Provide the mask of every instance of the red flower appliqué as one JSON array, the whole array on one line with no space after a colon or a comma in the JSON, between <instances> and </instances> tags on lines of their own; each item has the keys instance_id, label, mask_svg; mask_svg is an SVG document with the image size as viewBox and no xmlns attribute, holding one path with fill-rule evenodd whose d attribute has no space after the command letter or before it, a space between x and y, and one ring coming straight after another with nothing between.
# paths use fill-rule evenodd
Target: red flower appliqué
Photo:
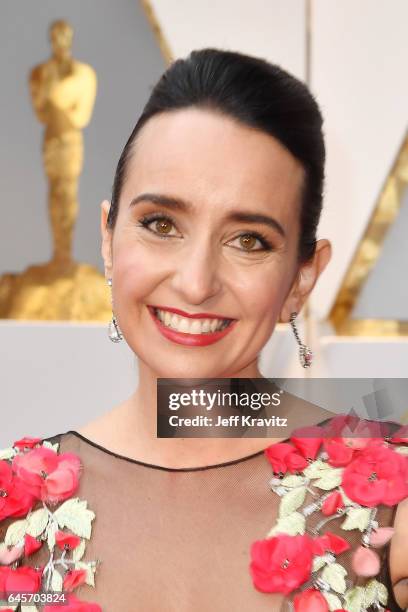
<instances>
[{"instance_id":1,"label":"red flower appliqu\u00e9","mask_svg":"<svg viewBox=\"0 0 408 612\"><path fill-rule=\"evenodd\" d=\"M265 450L265 453L272 466L274 472L278 474L284 474L288 471L293 473L302 470L307 466L307 462L305 458L297 452L295 448L290 443L278 443L271 446Z\"/></svg>"},{"instance_id":2,"label":"red flower appliqu\u00e9","mask_svg":"<svg viewBox=\"0 0 408 612\"><path fill-rule=\"evenodd\" d=\"M36 593L40 590L41 584L42 569L37 571L36 569L28 566L24 566L14 569L10 567L0 567L0 593L22 592L26 591Z\"/></svg>"},{"instance_id":3,"label":"red flower appliqu\u00e9","mask_svg":"<svg viewBox=\"0 0 408 612\"><path fill-rule=\"evenodd\" d=\"M67 573L64 579L63 586L67 591L71 591L78 586L84 583L86 579L86 570L82 569L75 569L77 570L72 570Z\"/></svg>"},{"instance_id":4,"label":"red flower appliqu\u00e9","mask_svg":"<svg viewBox=\"0 0 408 612\"><path fill-rule=\"evenodd\" d=\"M291 592L309 579L311 573L313 553L313 540L307 535L292 536L285 534L278 534L277 536L254 542L251 547L251 559L250 570L255 587L260 591L269 593L276 592L287 594Z\"/></svg>"},{"instance_id":5,"label":"red flower appliqu\u00e9","mask_svg":"<svg viewBox=\"0 0 408 612\"><path fill-rule=\"evenodd\" d=\"M0 521L8 517L18 517L25 516L35 503L36 499L35 495L28 491L23 481L14 474L12 468L8 462L4 460L0 460Z\"/></svg>"},{"instance_id":6,"label":"red flower appliqu\u00e9","mask_svg":"<svg viewBox=\"0 0 408 612\"><path fill-rule=\"evenodd\" d=\"M328 612L329 608L326 600L322 594L317 589L311 588L305 590L299 594L294 597L294 602L295 612Z\"/></svg>"},{"instance_id":7,"label":"red flower appliqu\u00e9","mask_svg":"<svg viewBox=\"0 0 408 612\"><path fill-rule=\"evenodd\" d=\"M0 595L24 592L37 593L43 589L48 591L50 587L50 579L56 578L54 571L58 573L68 602L58 606L54 605L45 607L43 611L54 612L59 609L69 612L102 612L101 607L96 603L80 601L71 591L87 580L87 571L94 570L99 561L81 561L80 567L76 567L76 561L70 557L70 552L82 542L83 528L79 529L78 534L66 532L61 529L55 530L56 526L66 527L66 517L61 521L54 506L59 502L71 503L69 499L78 488L82 466L79 456L70 452L60 453L45 442L41 445L42 439L27 436L15 442L12 447L2 452L5 459L0 460L0 521L12 517L21 517L33 512L45 512L50 519L44 523L42 531L35 537L23 532L21 538L14 541L14 546L2 546L0 550ZM44 546L49 546L50 558L47 564L33 567L22 564L24 559L29 557ZM71 528L75 533L78 528L74 513L86 510L86 501L75 498L69 508L68 516L72 515ZM90 532L90 523L94 517L93 511L87 510L87 516L81 520L90 521L86 531ZM53 529L55 544L50 544L50 536L48 529ZM60 565L66 570L63 579L58 569ZM60 557L54 555L58 547L63 551ZM36 507L37 502L41 502L42 506ZM14 527L12 522L8 528Z\"/></svg>"},{"instance_id":8,"label":"red flower appliqu\u00e9","mask_svg":"<svg viewBox=\"0 0 408 612\"><path fill-rule=\"evenodd\" d=\"M18 450L30 449L34 448L37 444L41 443L41 438L35 437L27 437L29 436L21 438L13 443L13 447L20 449Z\"/></svg>"},{"instance_id":9,"label":"red flower appliqu\u00e9","mask_svg":"<svg viewBox=\"0 0 408 612\"><path fill-rule=\"evenodd\" d=\"M69 593L67 596L67 603L59 605L57 604L53 604L49 606L45 606L43 612L102 612L102 608L98 604L89 602L81 601L73 594Z\"/></svg>"},{"instance_id":10,"label":"red flower appliqu\u00e9","mask_svg":"<svg viewBox=\"0 0 408 612\"><path fill-rule=\"evenodd\" d=\"M55 535L55 540L57 545L63 550L68 548L72 550L78 546L81 540L80 537L76 536L73 534L66 533L60 530L58 530Z\"/></svg>"},{"instance_id":11,"label":"red flower appliqu\u00e9","mask_svg":"<svg viewBox=\"0 0 408 612\"><path fill-rule=\"evenodd\" d=\"M324 448L328 455L328 463L334 467L340 467L348 465L352 459L358 455L358 452L364 449L368 446L383 445L384 436L389 432L385 423L372 422L354 417L345 417L341 415L334 418L325 429Z\"/></svg>"},{"instance_id":12,"label":"red flower appliqu\u00e9","mask_svg":"<svg viewBox=\"0 0 408 612\"><path fill-rule=\"evenodd\" d=\"M373 548L380 548L390 541L394 530L388 526L380 527L376 518L378 505L394 506L408 497L408 462L407 449L394 449L393 444L408 443L408 426L401 427L392 434L394 427L391 423L367 421L352 415L338 415L323 426L304 427L294 431L289 441L272 445L264 451L275 475L270 482L271 489L281 497L277 523L264 540L255 541L251 547L250 572L255 588L266 593L280 592L287 595L300 588L293 601L295 612L326 612L338 603L339 607L336 612L341 612L340 605L362 591L354 591L345 578L348 572L336 558L350 549L352 569L357 576L373 579L367 583L373 605L384 611L389 591L375 579L380 570L380 557ZM348 541L336 534L322 529L329 521L342 521L336 525L347 531L358 528L361 533L361 545L352 551ZM307 518L318 511L324 516L314 521L312 531L307 525ZM325 595L326 591L332 596L330 601ZM304 532L313 533L313 538Z\"/></svg>"},{"instance_id":13,"label":"red flower appliqu\u00e9","mask_svg":"<svg viewBox=\"0 0 408 612\"><path fill-rule=\"evenodd\" d=\"M345 467L342 480L342 486L347 496L354 501L368 507L372 507L382 504L392 506L400 502L408 496L408 459L385 445L372 444L361 450L355 458Z\"/></svg>"},{"instance_id":14,"label":"red flower appliqu\u00e9","mask_svg":"<svg viewBox=\"0 0 408 612\"><path fill-rule=\"evenodd\" d=\"M310 427L297 428L292 434L290 439L292 443L305 458L310 460L315 458L323 440L323 429L319 426L308 426Z\"/></svg>"}]
</instances>

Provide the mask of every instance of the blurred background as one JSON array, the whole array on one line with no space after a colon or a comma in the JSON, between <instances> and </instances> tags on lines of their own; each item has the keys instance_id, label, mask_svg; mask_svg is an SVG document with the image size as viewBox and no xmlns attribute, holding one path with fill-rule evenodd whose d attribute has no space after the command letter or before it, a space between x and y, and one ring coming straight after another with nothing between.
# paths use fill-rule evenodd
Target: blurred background
<instances>
[{"instance_id":1,"label":"blurred background","mask_svg":"<svg viewBox=\"0 0 408 612\"><path fill-rule=\"evenodd\" d=\"M179 0L43 0L38 4L27 0L1 0L0 13L1 56L0 173L2 204L0 231L0 376L2 395L0 445L23 435L50 435L80 426L126 398L137 385L137 361L125 342L116 345L108 340L109 290L103 283L103 263L100 252L100 201L110 196L116 162L154 84L170 61L185 56L194 48L212 46L253 54L278 64L308 84L324 114L327 152L326 191L318 238L328 238L333 244L333 259L317 284L298 324L300 335L315 354L312 368L302 369L291 327L279 324L261 356L261 371L267 377L408 378L408 245L408 152L407 127L408 3L404 0ZM34 113L29 84L30 70L50 59L49 25L57 19L65 19L73 29L72 55L75 60L92 66L98 80L89 120L81 129L84 145L83 160L78 179L78 211L73 224L72 259L80 264L52 267L53 241L47 204L49 188L42 153L44 128ZM77 145L64 145L66 150L81 153Z\"/></svg>"}]
</instances>

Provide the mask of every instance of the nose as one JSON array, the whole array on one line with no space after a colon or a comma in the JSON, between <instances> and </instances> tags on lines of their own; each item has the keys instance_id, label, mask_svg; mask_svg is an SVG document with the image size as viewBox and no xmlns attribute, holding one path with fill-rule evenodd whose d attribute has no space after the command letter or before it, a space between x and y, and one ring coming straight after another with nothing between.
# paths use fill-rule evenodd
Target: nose
<instances>
[{"instance_id":1,"label":"nose","mask_svg":"<svg viewBox=\"0 0 408 612\"><path fill-rule=\"evenodd\" d=\"M181 295L185 304L201 304L213 297L220 291L222 287L220 263L210 244L198 241L194 246L190 245L188 251L183 249L176 263L174 274L172 280L173 289Z\"/></svg>"}]
</instances>

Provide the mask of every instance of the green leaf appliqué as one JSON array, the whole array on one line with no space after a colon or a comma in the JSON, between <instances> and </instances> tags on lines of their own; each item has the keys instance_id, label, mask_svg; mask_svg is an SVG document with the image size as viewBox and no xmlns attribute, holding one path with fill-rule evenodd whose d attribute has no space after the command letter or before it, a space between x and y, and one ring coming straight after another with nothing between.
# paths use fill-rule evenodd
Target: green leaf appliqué
<instances>
[{"instance_id":1,"label":"green leaf appliqu\u00e9","mask_svg":"<svg viewBox=\"0 0 408 612\"><path fill-rule=\"evenodd\" d=\"M365 530L369 523L370 518L371 510L370 508L352 508L352 507L347 510L347 514L346 518L342 524L341 523L341 528L345 530L350 530L358 528L361 532Z\"/></svg>"},{"instance_id":2,"label":"green leaf appliqu\u00e9","mask_svg":"<svg viewBox=\"0 0 408 612\"><path fill-rule=\"evenodd\" d=\"M357 586L345 592L344 596L346 604L346 609L350 612L361 612L365 609L363 608L364 602L364 587Z\"/></svg>"},{"instance_id":3,"label":"green leaf appliqu\u00e9","mask_svg":"<svg viewBox=\"0 0 408 612\"><path fill-rule=\"evenodd\" d=\"M28 526L28 521L25 519L16 521L9 525L5 537L5 541L4 539L6 545L15 545L22 540L23 540Z\"/></svg>"},{"instance_id":4,"label":"green leaf appliqu\u00e9","mask_svg":"<svg viewBox=\"0 0 408 612\"><path fill-rule=\"evenodd\" d=\"M335 562L328 564L323 570L322 573L322 578L329 584L332 589L338 593L344 593L346 590L345 576L347 575L347 572L343 566Z\"/></svg>"},{"instance_id":5,"label":"green leaf appliqu\u00e9","mask_svg":"<svg viewBox=\"0 0 408 612\"><path fill-rule=\"evenodd\" d=\"M324 592L322 593L326 600L328 604L330 612L341 609L342 608L342 604L340 600L340 598L333 594L328 592Z\"/></svg>"},{"instance_id":6,"label":"green leaf appliqu\u00e9","mask_svg":"<svg viewBox=\"0 0 408 612\"><path fill-rule=\"evenodd\" d=\"M330 468L330 470L326 470L318 480L313 485L324 490L330 490L340 485L342 480L343 468Z\"/></svg>"},{"instance_id":7,"label":"green leaf appliqu\u00e9","mask_svg":"<svg viewBox=\"0 0 408 612\"><path fill-rule=\"evenodd\" d=\"M47 525L48 521L48 511L44 508L40 508L32 513L27 520L28 522L28 526L26 532L33 537L39 537L45 529Z\"/></svg>"},{"instance_id":8,"label":"green leaf appliqu\u00e9","mask_svg":"<svg viewBox=\"0 0 408 612\"><path fill-rule=\"evenodd\" d=\"M80 500L76 497L67 500L55 511L54 516L61 528L66 527L72 531L76 535L89 539L91 535L91 522L95 517L95 513L87 508L87 500Z\"/></svg>"},{"instance_id":9,"label":"green leaf appliqu\u00e9","mask_svg":"<svg viewBox=\"0 0 408 612\"><path fill-rule=\"evenodd\" d=\"M303 535L305 531L305 517L300 513L295 511L288 515L284 517L278 519L275 526L271 529L267 535L268 538L279 533L286 533L290 535L295 535L299 534Z\"/></svg>"},{"instance_id":10,"label":"green leaf appliqu\u00e9","mask_svg":"<svg viewBox=\"0 0 408 612\"><path fill-rule=\"evenodd\" d=\"M373 604L378 602L385 606L388 600L388 593L387 589L384 584L381 583L375 579L372 579L366 584L364 592L364 606L368 607Z\"/></svg>"},{"instance_id":11,"label":"green leaf appliqu\u00e9","mask_svg":"<svg viewBox=\"0 0 408 612\"><path fill-rule=\"evenodd\" d=\"M284 495L281 500L279 508L279 517L281 518L290 515L294 511L298 509L303 503L305 499L306 491L306 487L297 487Z\"/></svg>"}]
</instances>

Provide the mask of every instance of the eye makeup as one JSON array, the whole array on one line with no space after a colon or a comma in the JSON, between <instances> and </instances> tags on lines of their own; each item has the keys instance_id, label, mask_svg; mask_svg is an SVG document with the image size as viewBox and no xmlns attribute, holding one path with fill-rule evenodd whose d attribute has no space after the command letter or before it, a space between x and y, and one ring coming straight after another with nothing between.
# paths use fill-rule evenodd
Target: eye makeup
<instances>
[{"instance_id":1,"label":"eye makeup","mask_svg":"<svg viewBox=\"0 0 408 612\"><path fill-rule=\"evenodd\" d=\"M164 234L154 230L149 227L154 221L163 220L168 222L176 228L176 222L170 215L158 212L143 215L139 220L138 225L157 236L157 237L165 239L176 238L177 236ZM250 254L254 253L273 250L273 246L265 235L260 232L251 230L240 233L235 239L243 237L255 237L261 244L263 248L253 249L244 249L246 248L238 249Z\"/></svg>"}]
</instances>

